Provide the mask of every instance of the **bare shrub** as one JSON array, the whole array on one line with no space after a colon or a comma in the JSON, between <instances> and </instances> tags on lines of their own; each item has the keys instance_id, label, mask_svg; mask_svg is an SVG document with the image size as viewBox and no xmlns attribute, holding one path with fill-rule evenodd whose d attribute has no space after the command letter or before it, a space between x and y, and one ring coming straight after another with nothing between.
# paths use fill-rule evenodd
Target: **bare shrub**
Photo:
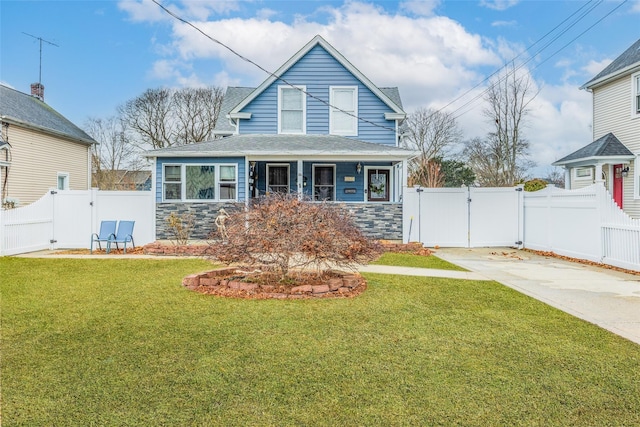
<instances>
[{"instance_id":1,"label":"bare shrub","mask_svg":"<svg viewBox=\"0 0 640 427\"><path fill-rule=\"evenodd\" d=\"M173 212L166 219L169 229L174 238L176 245L186 245L192 234L195 224L195 218L192 213L188 212L178 215Z\"/></svg>"},{"instance_id":2,"label":"bare shrub","mask_svg":"<svg viewBox=\"0 0 640 427\"><path fill-rule=\"evenodd\" d=\"M253 266L262 265L272 267L284 280L291 269L315 269L318 274L331 269L353 269L358 264L369 261L379 254L379 246L368 240L357 227L344 207L338 204L300 200L294 195L275 193L256 201L245 211L231 214L226 221L227 240L223 242L211 242L211 252L216 259L227 264L236 262Z\"/></svg>"}]
</instances>

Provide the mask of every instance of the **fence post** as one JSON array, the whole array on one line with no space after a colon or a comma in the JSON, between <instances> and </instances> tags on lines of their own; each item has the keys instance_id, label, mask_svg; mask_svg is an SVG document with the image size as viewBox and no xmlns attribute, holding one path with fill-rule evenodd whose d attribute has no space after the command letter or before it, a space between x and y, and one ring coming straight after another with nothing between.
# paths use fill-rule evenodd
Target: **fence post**
<instances>
[{"instance_id":1,"label":"fence post","mask_svg":"<svg viewBox=\"0 0 640 427\"><path fill-rule=\"evenodd\" d=\"M0 207L0 256L4 256L5 247L4 249L5 243L5 229L4 225L5 219L5 214L6 210Z\"/></svg>"},{"instance_id":2,"label":"fence post","mask_svg":"<svg viewBox=\"0 0 640 427\"><path fill-rule=\"evenodd\" d=\"M517 235L517 240L515 243L519 249L523 249L524 245L524 185L520 185L515 188L515 190L517 193L517 206L518 218L517 222L518 226Z\"/></svg>"}]
</instances>

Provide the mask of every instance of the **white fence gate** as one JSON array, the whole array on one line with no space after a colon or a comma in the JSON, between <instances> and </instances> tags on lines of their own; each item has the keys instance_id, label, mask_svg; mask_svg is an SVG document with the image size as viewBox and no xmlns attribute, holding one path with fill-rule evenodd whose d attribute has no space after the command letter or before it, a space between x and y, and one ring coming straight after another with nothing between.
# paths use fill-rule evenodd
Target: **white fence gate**
<instances>
[{"instance_id":1,"label":"white fence gate","mask_svg":"<svg viewBox=\"0 0 640 427\"><path fill-rule=\"evenodd\" d=\"M420 241L426 246L459 247L517 246L522 244L523 226L523 193L521 187L499 188L431 188L407 187L404 192L403 205L403 229L404 241Z\"/></svg>"},{"instance_id":2,"label":"white fence gate","mask_svg":"<svg viewBox=\"0 0 640 427\"><path fill-rule=\"evenodd\" d=\"M0 211L0 255L10 255L46 249L73 248L90 248L91 233L98 233L101 220L135 220L134 235L135 245L143 245L155 241L155 224L154 201L152 192L99 191L95 190L52 190L37 201L24 207Z\"/></svg>"},{"instance_id":3,"label":"white fence gate","mask_svg":"<svg viewBox=\"0 0 640 427\"><path fill-rule=\"evenodd\" d=\"M554 253L640 271L640 219L632 219L618 207L605 187L599 183L579 190L563 190L550 186L543 190L535 192L523 192L518 188L405 188L403 209L404 213L403 233L405 241L418 241L429 247L476 247L515 246Z\"/></svg>"}]
</instances>

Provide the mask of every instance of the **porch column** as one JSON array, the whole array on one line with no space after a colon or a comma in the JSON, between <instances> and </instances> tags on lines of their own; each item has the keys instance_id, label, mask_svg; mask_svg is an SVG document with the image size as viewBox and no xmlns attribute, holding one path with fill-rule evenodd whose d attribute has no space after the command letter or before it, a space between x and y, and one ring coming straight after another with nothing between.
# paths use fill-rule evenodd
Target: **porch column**
<instances>
[{"instance_id":1,"label":"porch column","mask_svg":"<svg viewBox=\"0 0 640 427\"><path fill-rule=\"evenodd\" d=\"M595 168L595 173L594 182L596 183L600 183L604 185L604 181L605 182L602 178L602 164L600 163L596 163Z\"/></svg>"},{"instance_id":2,"label":"porch column","mask_svg":"<svg viewBox=\"0 0 640 427\"><path fill-rule=\"evenodd\" d=\"M571 188L571 172L570 168L565 166L564 171L564 185L565 189L570 190Z\"/></svg>"},{"instance_id":3,"label":"porch column","mask_svg":"<svg viewBox=\"0 0 640 427\"><path fill-rule=\"evenodd\" d=\"M298 199L302 199L303 197L303 161L298 159L297 164L297 189Z\"/></svg>"}]
</instances>

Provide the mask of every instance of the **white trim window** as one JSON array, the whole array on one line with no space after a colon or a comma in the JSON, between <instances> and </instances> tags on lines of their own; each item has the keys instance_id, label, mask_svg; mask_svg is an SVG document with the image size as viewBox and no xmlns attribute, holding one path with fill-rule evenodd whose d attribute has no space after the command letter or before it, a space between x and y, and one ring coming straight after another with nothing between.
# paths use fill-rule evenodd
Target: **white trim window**
<instances>
[{"instance_id":1,"label":"white trim window","mask_svg":"<svg viewBox=\"0 0 640 427\"><path fill-rule=\"evenodd\" d=\"M164 164L163 169L163 201L217 201L230 200L235 201L237 197L237 165L233 164Z\"/></svg>"},{"instance_id":2,"label":"white trim window","mask_svg":"<svg viewBox=\"0 0 640 427\"><path fill-rule=\"evenodd\" d=\"M358 122L357 118L358 112L358 90L357 86L330 86L330 134L334 135L349 136L358 136Z\"/></svg>"},{"instance_id":3,"label":"white trim window","mask_svg":"<svg viewBox=\"0 0 640 427\"><path fill-rule=\"evenodd\" d=\"M60 190L68 190L69 188L69 173L67 172L58 172L57 175L57 189Z\"/></svg>"},{"instance_id":4,"label":"white trim window","mask_svg":"<svg viewBox=\"0 0 640 427\"><path fill-rule=\"evenodd\" d=\"M579 168L574 168L574 175L575 179L579 181L588 180L593 180L593 168L591 167L577 167Z\"/></svg>"},{"instance_id":5,"label":"white trim window","mask_svg":"<svg viewBox=\"0 0 640 427\"><path fill-rule=\"evenodd\" d=\"M267 164L267 193L289 193L290 189L290 164Z\"/></svg>"},{"instance_id":6,"label":"white trim window","mask_svg":"<svg viewBox=\"0 0 640 427\"><path fill-rule=\"evenodd\" d=\"M632 75L632 86L633 84L632 91L633 96L632 105L632 116L636 117L640 117L640 73L635 73L637 74Z\"/></svg>"},{"instance_id":7,"label":"white trim window","mask_svg":"<svg viewBox=\"0 0 640 427\"><path fill-rule=\"evenodd\" d=\"M306 134L306 86L278 86L278 134Z\"/></svg>"},{"instance_id":8,"label":"white trim window","mask_svg":"<svg viewBox=\"0 0 640 427\"><path fill-rule=\"evenodd\" d=\"M334 201L336 197L336 166L333 164L313 164L313 200L318 201Z\"/></svg>"}]
</instances>

